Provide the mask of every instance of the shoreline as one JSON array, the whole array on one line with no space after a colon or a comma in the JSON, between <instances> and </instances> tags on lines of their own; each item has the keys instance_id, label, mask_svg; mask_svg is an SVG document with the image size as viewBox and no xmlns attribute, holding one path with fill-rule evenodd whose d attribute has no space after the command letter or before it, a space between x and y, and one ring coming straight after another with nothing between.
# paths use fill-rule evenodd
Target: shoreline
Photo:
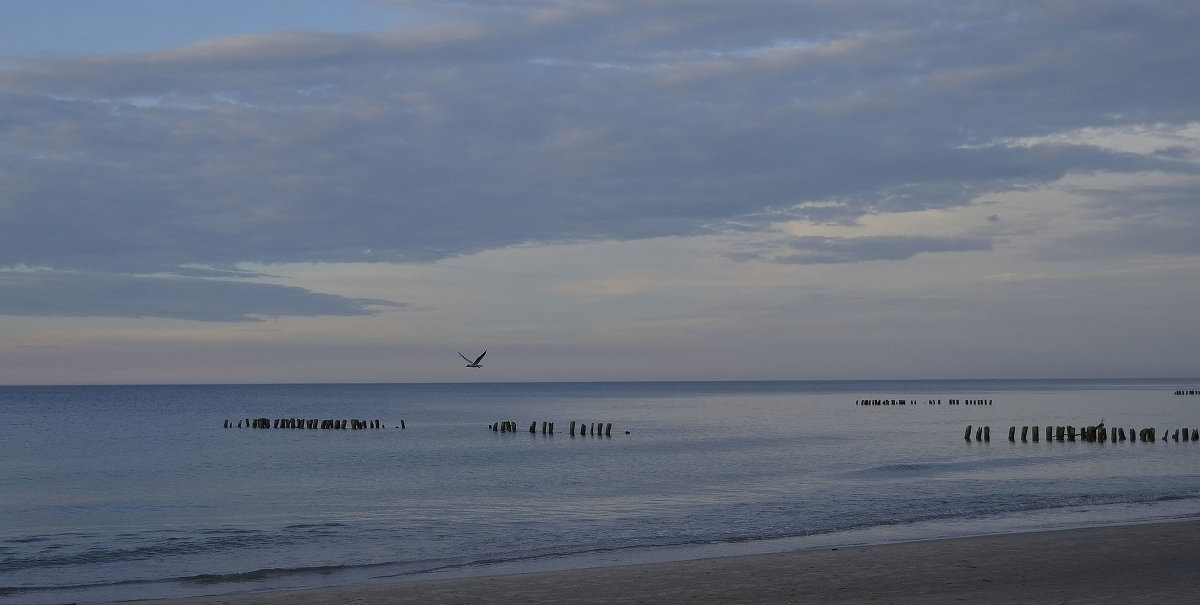
<instances>
[{"instance_id":1,"label":"shoreline","mask_svg":"<svg viewBox=\"0 0 1200 605\"><path fill-rule=\"evenodd\" d=\"M1172 521L814 549L690 560L484 576L416 580L309 589L244 593L130 602L154 605L303 605L419 603L602 603L625 602L654 603L703 602L711 603L898 602L947 603L969 600L993 603L1016 602L1112 602L1133 603L1194 598L1200 588L1192 578L1200 560L1200 519Z\"/></svg>"}]
</instances>

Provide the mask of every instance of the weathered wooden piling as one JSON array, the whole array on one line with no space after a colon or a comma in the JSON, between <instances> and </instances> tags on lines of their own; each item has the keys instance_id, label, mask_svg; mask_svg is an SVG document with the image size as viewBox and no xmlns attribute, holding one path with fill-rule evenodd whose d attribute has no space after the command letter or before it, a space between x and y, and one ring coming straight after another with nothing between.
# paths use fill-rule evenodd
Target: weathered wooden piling
<instances>
[{"instance_id":1,"label":"weathered wooden piling","mask_svg":"<svg viewBox=\"0 0 1200 605\"><path fill-rule=\"evenodd\" d=\"M575 434L576 421L572 420L571 422L570 420L569 431L569 435L574 438Z\"/></svg>"},{"instance_id":2,"label":"weathered wooden piling","mask_svg":"<svg viewBox=\"0 0 1200 605\"><path fill-rule=\"evenodd\" d=\"M1027 426L1022 426L1021 435L1021 441L1023 442L1027 442L1028 440L1028 428L1030 428L1026 425Z\"/></svg>"},{"instance_id":3,"label":"weathered wooden piling","mask_svg":"<svg viewBox=\"0 0 1200 605\"><path fill-rule=\"evenodd\" d=\"M611 436L612 423L606 423L605 428L605 434L606 438Z\"/></svg>"},{"instance_id":4,"label":"weathered wooden piling","mask_svg":"<svg viewBox=\"0 0 1200 605\"><path fill-rule=\"evenodd\" d=\"M1035 425L1032 428L1032 442L1039 442L1039 426Z\"/></svg>"},{"instance_id":5,"label":"weathered wooden piling","mask_svg":"<svg viewBox=\"0 0 1200 605\"><path fill-rule=\"evenodd\" d=\"M971 425L967 425L965 432L964 437L966 441L971 441L971 437L972 427Z\"/></svg>"},{"instance_id":6,"label":"weathered wooden piling","mask_svg":"<svg viewBox=\"0 0 1200 605\"><path fill-rule=\"evenodd\" d=\"M1011 442L1015 442L1015 435L1016 427L1014 426L1010 426L1008 434L1008 440Z\"/></svg>"}]
</instances>

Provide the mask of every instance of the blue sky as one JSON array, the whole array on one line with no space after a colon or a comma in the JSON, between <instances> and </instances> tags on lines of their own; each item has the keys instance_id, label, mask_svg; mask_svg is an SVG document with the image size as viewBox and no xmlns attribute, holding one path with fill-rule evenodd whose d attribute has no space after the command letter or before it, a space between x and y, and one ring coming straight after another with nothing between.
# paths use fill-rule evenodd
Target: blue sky
<instances>
[{"instance_id":1,"label":"blue sky","mask_svg":"<svg viewBox=\"0 0 1200 605\"><path fill-rule=\"evenodd\" d=\"M1188 376L1200 357L1200 220L1199 8L1188 2L829 2L677 0L658 2L519 0L508 2L343 1L196 2L21 0L0 4L0 384L59 383ZM473 356L489 349L483 369L464 369L457 351Z\"/></svg>"}]
</instances>

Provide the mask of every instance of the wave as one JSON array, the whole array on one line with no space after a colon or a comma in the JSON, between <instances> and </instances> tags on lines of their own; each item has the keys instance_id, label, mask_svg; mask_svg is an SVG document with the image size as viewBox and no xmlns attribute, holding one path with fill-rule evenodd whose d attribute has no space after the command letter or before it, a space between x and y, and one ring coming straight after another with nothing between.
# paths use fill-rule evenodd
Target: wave
<instances>
[{"instance_id":1,"label":"wave","mask_svg":"<svg viewBox=\"0 0 1200 605\"><path fill-rule=\"evenodd\" d=\"M1112 505L1196 501L1197 494L1186 489L1172 492L1149 491L1037 494L1038 486L1015 480L1008 491L992 489L984 500L967 496L949 504L939 497L915 498L894 515L844 514L831 513L817 525L757 530L744 525L722 534L606 537L607 542L583 544L560 542L499 556L494 552L472 557L380 562L358 564L263 568L238 572L38 586L0 586L0 597L40 595L43 599L72 592L145 593L154 587L172 594L210 594L278 587L332 586L357 581L407 580L432 575L483 575L503 566L518 570L534 569L540 564L577 566L582 567L611 562L613 553L629 553L625 560L640 560L650 553L668 551L687 558L687 549L694 547L716 548L746 546L770 550L770 542L828 536L864 530L886 530L877 536L893 535L886 529L947 521L970 527L972 521L1021 517L1028 514L1090 509ZM928 471L928 467L944 467L943 463L887 464L865 471L899 473ZM793 503L786 515L798 517L812 513L811 503ZM288 529L312 529L324 526L335 528L343 524L293 524ZM141 553L169 551L172 547L129 550ZM237 531L241 538L262 532ZM229 533L224 530L208 530L202 533ZM996 527L991 522L979 527Z\"/></svg>"},{"instance_id":2,"label":"wave","mask_svg":"<svg viewBox=\"0 0 1200 605\"><path fill-rule=\"evenodd\" d=\"M200 574L191 576L169 579L185 584L210 585L217 584L259 582L284 577L300 575L332 575L354 569L366 569L387 565L387 562L378 564L313 566L290 568L267 568L243 572L220 574Z\"/></svg>"},{"instance_id":3,"label":"wave","mask_svg":"<svg viewBox=\"0 0 1200 605\"><path fill-rule=\"evenodd\" d=\"M84 565L92 565L158 559L166 557L225 551L235 551L249 548L276 547L295 542L287 532L282 533L245 529L210 529L196 532L186 532L169 530L132 534L122 534L112 537L78 534L69 535L55 534L27 536L6 541L21 544L47 544L36 554L5 556L0 562L0 572ZM72 552L68 549L79 548L80 543L101 541L106 544ZM113 545L118 544L133 544L128 546Z\"/></svg>"},{"instance_id":4,"label":"wave","mask_svg":"<svg viewBox=\"0 0 1200 605\"><path fill-rule=\"evenodd\" d=\"M1063 458L1048 456L1036 457L989 459L937 462L915 462L883 464L845 472L841 476L849 478L854 477L886 477L919 476L991 469L1028 467L1061 462Z\"/></svg>"}]
</instances>

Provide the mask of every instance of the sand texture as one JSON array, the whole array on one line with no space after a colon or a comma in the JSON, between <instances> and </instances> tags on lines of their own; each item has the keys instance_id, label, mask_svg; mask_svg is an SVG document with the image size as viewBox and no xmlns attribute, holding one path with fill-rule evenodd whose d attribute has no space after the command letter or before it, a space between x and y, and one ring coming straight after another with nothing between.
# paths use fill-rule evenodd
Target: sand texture
<instances>
[{"instance_id":1,"label":"sand texture","mask_svg":"<svg viewBox=\"0 0 1200 605\"><path fill-rule=\"evenodd\" d=\"M1200 602L1200 521L1173 522L811 550L784 553L473 578L407 582L145 602L176 605L322 604L575 603L1098 603Z\"/></svg>"}]
</instances>

